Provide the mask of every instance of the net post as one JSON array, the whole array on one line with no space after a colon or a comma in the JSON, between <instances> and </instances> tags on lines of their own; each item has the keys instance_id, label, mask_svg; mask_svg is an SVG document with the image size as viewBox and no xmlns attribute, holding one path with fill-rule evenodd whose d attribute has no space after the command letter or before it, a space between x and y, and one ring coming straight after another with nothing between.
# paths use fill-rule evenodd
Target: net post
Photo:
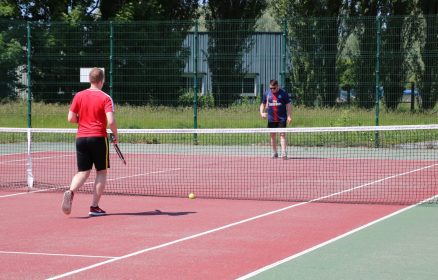
<instances>
[{"instance_id":1,"label":"net post","mask_svg":"<svg viewBox=\"0 0 438 280\"><path fill-rule=\"evenodd\" d=\"M32 164L32 152L31 147L32 141L31 128L28 128L27 131L27 156L26 169L27 187L30 189L34 188L33 187L34 179L32 169L33 171Z\"/></svg>"}]
</instances>

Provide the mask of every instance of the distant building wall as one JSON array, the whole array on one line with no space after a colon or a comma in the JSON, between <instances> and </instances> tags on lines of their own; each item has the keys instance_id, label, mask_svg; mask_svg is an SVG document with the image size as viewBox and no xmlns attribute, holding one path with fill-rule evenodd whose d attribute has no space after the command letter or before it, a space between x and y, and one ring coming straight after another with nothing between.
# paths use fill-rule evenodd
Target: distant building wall
<instances>
[{"instance_id":1,"label":"distant building wall","mask_svg":"<svg viewBox=\"0 0 438 280\"><path fill-rule=\"evenodd\" d=\"M242 55L243 69L246 69L247 74L242 84L242 96L254 96L260 94L261 91L266 89L271 79L277 79L281 84L282 60L283 34L279 32L274 32L266 33L256 33L252 36L253 44L251 49ZM199 48L198 59L198 72L202 77L202 85L197 86L202 87L202 92L211 93L212 89L211 74L208 64L208 32L198 32L198 39ZM184 41L183 46L187 47L190 51L190 56L187 61L184 71L186 73L195 73L194 59L195 51L195 33L189 33ZM290 68L290 54L286 50L286 73ZM284 84L280 87L286 87ZM249 85L252 81L253 85Z\"/></svg>"}]
</instances>

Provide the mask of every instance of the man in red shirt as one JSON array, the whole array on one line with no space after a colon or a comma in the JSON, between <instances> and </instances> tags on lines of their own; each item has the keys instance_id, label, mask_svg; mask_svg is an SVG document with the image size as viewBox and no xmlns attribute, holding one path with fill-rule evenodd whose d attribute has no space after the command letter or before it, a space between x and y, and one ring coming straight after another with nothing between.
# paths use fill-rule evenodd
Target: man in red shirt
<instances>
[{"instance_id":1,"label":"man in red shirt","mask_svg":"<svg viewBox=\"0 0 438 280\"><path fill-rule=\"evenodd\" d=\"M107 170L109 167L109 147L106 129L108 124L113 136L113 143L117 143L117 126L114 114L114 106L112 98L101 90L104 83L104 73L101 69L93 68L89 74L90 88L77 93L74 97L68 115L68 121L71 123L78 123L78 128L76 140L76 148L78 172L73 178L69 189L64 193L62 209L65 214L70 214L73 200L74 192L83 185L88 178L94 163L96 170L96 175L94 187L93 198L89 214L91 216L99 216L107 214L98 205L106 184Z\"/></svg>"}]
</instances>

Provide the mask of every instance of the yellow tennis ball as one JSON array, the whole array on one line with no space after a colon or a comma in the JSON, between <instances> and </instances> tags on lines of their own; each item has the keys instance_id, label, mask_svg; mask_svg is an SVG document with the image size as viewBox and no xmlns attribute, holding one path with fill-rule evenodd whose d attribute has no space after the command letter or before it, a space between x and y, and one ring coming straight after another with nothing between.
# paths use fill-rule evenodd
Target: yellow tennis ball
<instances>
[{"instance_id":1,"label":"yellow tennis ball","mask_svg":"<svg viewBox=\"0 0 438 280\"><path fill-rule=\"evenodd\" d=\"M195 194L193 193L191 193L188 195L189 199L193 199L196 198Z\"/></svg>"}]
</instances>

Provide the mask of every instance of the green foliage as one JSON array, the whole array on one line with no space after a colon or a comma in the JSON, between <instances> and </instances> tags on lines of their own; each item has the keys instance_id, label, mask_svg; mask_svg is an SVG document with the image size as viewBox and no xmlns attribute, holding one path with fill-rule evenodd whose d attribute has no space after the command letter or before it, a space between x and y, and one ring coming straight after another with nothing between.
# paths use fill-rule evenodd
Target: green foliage
<instances>
[{"instance_id":1,"label":"green foliage","mask_svg":"<svg viewBox=\"0 0 438 280\"><path fill-rule=\"evenodd\" d=\"M288 19L289 49L292 54L294 67L289 75L298 104L313 106L315 100L321 98L324 105L333 105L331 92L336 92L335 81L340 87L351 86L357 91L356 102L361 108L372 108L375 104L377 41L377 27L376 16L380 15L381 20L380 39L380 61L379 84L385 88L384 103L387 109L395 110L400 102L404 83L408 81L416 81L424 95L423 109L433 108L438 98L437 91L438 68L434 53L437 48L437 22L432 18L425 24L422 14L438 13L438 1L428 1L399 0L391 1L320 1L316 6L314 1L279 0L272 3L274 14L278 20ZM323 18L328 16L338 24L327 29L327 22ZM336 30L340 33L330 35L330 30ZM337 59L336 64L330 59L336 55Z\"/></svg>"},{"instance_id":2,"label":"green foliage","mask_svg":"<svg viewBox=\"0 0 438 280\"><path fill-rule=\"evenodd\" d=\"M197 0L179 1L175 0L163 1L107 1L103 0L100 7L102 20L115 20L114 27L114 38L118 38L114 50L114 82L113 89L115 93L115 100L119 102L125 102L133 104L152 104L175 105L178 99L178 93L183 82L182 73L187 59L190 54L188 50L182 46L187 33L192 28L193 24L190 20L198 16L198 4ZM136 24L132 24L133 21L149 21ZM160 20L163 22L151 21L153 20Z\"/></svg>"},{"instance_id":3,"label":"green foliage","mask_svg":"<svg viewBox=\"0 0 438 280\"><path fill-rule=\"evenodd\" d=\"M356 72L357 70L352 59L348 58L343 58L338 61L337 66L338 72L339 70L340 75L339 79L341 88L348 87L355 87L357 74Z\"/></svg>"},{"instance_id":4,"label":"green foliage","mask_svg":"<svg viewBox=\"0 0 438 280\"><path fill-rule=\"evenodd\" d=\"M18 12L16 7L12 1L2 0L0 0L0 19L3 18L12 18L16 16Z\"/></svg>"},{"instance_id":5,"label":"green foliage","mask_svg":"<svg viewBox=\"0 0 438 280\"><path fill-rule=\"evenodd\" d=\"M127 3L126 5L122 6L120 10L116 12L115 16L115 20L119 22L128 22L134 19L134 14L135 10L134 5L133 3Z\"/></svg>"},{"instance_id":6,"label":"green foliage","mask_svg":"<svg viewBox=\"0 0 438 280\"><path fill-rule=\"evenodd\" d=\"M334 0L275 0L230 1L210 0L204 2L205 28L209 33L208 61L215 104L224 107L231 105L241 97L238 89L247 70L241 55L254 45L250 38L254 30L285 30L287 37L287 47L292 59L290 72L286 74L290 81L297 105L333 107L340 87L352 87L357 94L355 104L361 108L375 107L376 81L385 88L384 104L388 110L397 110L405 82L415 82L422 95L422 110L433 109L438 99L438 34L438 1L396 0L392 1ZM182 77L191 49L183 45L188 31L193 29L193 20L200 15L199 0L142 1L128 0L26 1L0 0L0 18L15 20L0 24L0 97L14 98L20 85L18 77L27 71L21 66L26 64L24 50L27 43L25 24L16 19L31 21L31 70L33 98L50 102L70 102L72 93L87 86L78 82L79 68L99 66L109 70L111 57L113 79L111 85L107 75L106 91L112 90L116 102L136 104L177 105L181 86L185 81ZM379 72L376 77L377 45L380 36ZM377 29L376 15L381 17L381 29Z\"/></svg>"},{"instance_id":7,"label":"green foliage","mask_svg":"<svg viewBox=\"0 0 438 280\"><path fill-rule=\"evenodd\" d=\"M438 99L438 57L437 53L438 45L438 17L436 13L435 15L431 15L425 16L425 36L427 39L424 46L424 50L422 52L421 57L425 64L425 68L423 73L421 73L421 86L420 88L422 92L422 109L428 110L434 107ZM435 3L435 11L438 11L438 4ZM431 3L430 8L433 8ZM430 11L429 8L425 10Z\"/></svg>"},{"instance_id":8,"label":"green foliage","mask_svg":"<svg viewBox=\"0 0 438 280\"><path fill-rule=\"evenodd\" d=\"M257 20L256 25L256 31L261 32L281 32L282 28L276 20L274 14L273 7L272 3L276 2L272 0L267 0L267 7L264 11L261 17Z\"/></svg>"},{"instance_id":9,"label":"green foliage","mask_svg":"<svg viewBox=\"0 0 438 280\"><path fill-rule=\"evenodd\" d=\"M6 0L0 0L0 100L4 99L7 100L16 98L16 88L22 87L18 82L19 73L18 66L25 63L22 59L23 53L22 47L23 45L19 37L24 35L22 27L23 27L20 23L16 23L10 20L17 16L18 12L18 9L14 1Z\"/></svg>"},{"instance_id":10,"label":"green foliage","mask_svg":"<svg viewBox=\"0 0 438 280\"><path fill-rule=\"evenodd\" d=\"M144 22L140 24L118 23L113 23L114 34L118 39L117 43L114 48L114 81L113 88L115 93L123 93L121 94L115 94L116 101L140 105L147 104L152 100L157 104L166 105L176 105L181 87L184 83L184 79L182 76L187 59L190 55L190 51L182 45L188 31L192 26L191 22Z\"/></svg>"},{"instance_id":11,"label":"green foliage","mask_svg":"<svg viewBox=\"0 0 438 280\"><path fill-rule=\"evenodd\" d=\"M19 65L25 64L22 58L23 54L22 45L15 36L19 35L22 30L20 26L5 22L0 22L0 30L5 30L0 32L0 99L7 98L16 98L16 93L15 89L21 87L18 81L19 74L21 74L18 69Z\"/></svg>"},{"instance_id":12,"label":"green foliage","mask_svg":"<svg viewBox=\"0 0 438 280\"><path fill-rule=\"evenodd\" d=\"M21 54L21 46L19 42L15 39L10 39L9 42L5 42L5 35L4 37L2 33L0 33L0 61L13 61L18 59Z\"/></svg>"},{"instance_id":13,"label":"green foliage","mask_svg":"<svg viewBox=\"0 0 438 280\"><path fill-rule=\"evenodd\" d=\"M184 1L174 0L161 1L155 0L143 1L127 0L129 1L121 0L101 0L100 8L102 20L114 20L120 22L126 22L152 20L190 20L198 17L198 8L199 4L197 0L188 0Z\"/></svg>"},{"instance_id":14,"label":"green foliage","mask_svg":"<svg viewBox=\"0 0 438 280\"><path fill-rule=\"evenodd\" d=\"M79 23L79 22L87 19L83 13L84 9L82 5L78 5L78 6L73 7L70 13L62 13L61 18L62 21L65 22L69 23L71 25L75 25Z\"/></svg>"},{"instance_id":15,"label":"green foliage","mask_svg":"<svg viewBox=\"0 0 438 280\"><path fill-rule=\"evenodd\" d=\"M315 4L315 1L305 1L281 0L275 2L273 10L276 14L278 19L286 20L289 39L288 44L289 50L292 55L292 64L295 69L290 73L290 79L294 88L293 92L298 94L299 99L298 102L307 106L314 106L315 100L321 100L323 106L334 106L338 92L336 82L336 66L337 44L339 25L337 18L342 1L330 1L326 3Z\"/></svg>"},{"instance_id":16,"label":"green foliage","mask_svg":"<svg viewBox=\"0 0 438 280\"><path fill-rule=\"evenodd\" d=\"M227 106L231 104L238 98L240 93L236 91L241 82L246 72L242 64L242 53L252 46L251 35L256 27L256 21L262 14L267 5L265 0L240 1L236 0L227 1L217 0L209 0L205 16L206 20L206 27L209 32L208 53L208 62L210 70L212 73L212 88L216 104L220 106Z\"/></svg>"},{"instance_id":17,"label":"green foliage","mask_svg":"<svg viewBox=\"0 0 438 280\"><path fill-rule=\"evenodd\" d=\"M179 96L178 101L179 106L188 107L193 107L194 105L194 92L193 90L189 90ZM197 97L197 106L201 108L213 108L214 106L214 98L212 94L206 94L198 96Z\"/></svg>"},{"instance_id":18,"label":"green foliage","mask_svg":"<svg viewBox=\"0 0 438 280\"><path fill-rule=\"evenodd\" d=\"M196 17L198 4L196 0L181 1L177 0L161 1L97 1L91 0L69 1L0 1L0 16L10 15L12 10L19 11L14 17L31 21L32 71L33 97L37 100L44 100L48 102L70 102L72 93L87 86L78 81L79 68L99 66L110 70L108 57L112 56L114 69L114 85L107 83L104 90L108 91L111 85L115 93L123 92L127 95L115 95L117 101L144 104L152 101L167 104L175 104L179 88L175 86L180 79L188 53L181 47L187 31L192 27L191 21L181 22L181 20L190 20ZM110 34L110 25L107 21L100 24L90 21L108 19L126 23L126 25L114 23L114 34ZM139 25L129 24L131 21L150 20L170 20L162 24L152 23ZM114 54L110 53L110 38L118 37L120 43L114 49ZM149 78L138 81L140 76ZM142 92L143 88L148 88L148 92ZM7 86L13 88L10 81ZM13 72L14 68L7 71Z\"/></svg>"},{"instance_id":19,"label":"green foliage","mask_svg":"<svg viewBox=\"0 0 438 280\"><path fill-rule=\"evenodd\" d=\"M393 70L402 65L399 64L405 60L405 55L402 51L402 43L405 38L402 37L403 17L389 17L382 19L382 24L387 24L387 28L382 28L382 56L380 68L381 78L384 89L384 100L386 108L390 110L395 110L397 107L402 97L404 87L403 82L404 75L403 71L395 71Z\"/></svg>"},{"instance_id":20,"label":"green foliage","mask_svg":"<svg viewBox=\"0 0 438 280\"><path fill-rule=\"evenodd\" d=\"M340 88L357 88L358 77L358 73L357 60L360 59L359 47L359 43L357 34L351 33L340 38L340 51L337 60L336 70L337 70L339 77L339 82Z\"/></svg>"},{"instance_id":21,"label":"green foliage","mask_svg":"<svg viewBox=\"0 0 438 280\"><path fill-rule=\"evenodd\" d=\"M80 0L76 1L13 1L14 8L18 11L16 15L17 18L37 22L62 21L73 18L84 20L89 20L93 19L92 13L95 8L95 0Z\"/></svg>"}]
</instances>

